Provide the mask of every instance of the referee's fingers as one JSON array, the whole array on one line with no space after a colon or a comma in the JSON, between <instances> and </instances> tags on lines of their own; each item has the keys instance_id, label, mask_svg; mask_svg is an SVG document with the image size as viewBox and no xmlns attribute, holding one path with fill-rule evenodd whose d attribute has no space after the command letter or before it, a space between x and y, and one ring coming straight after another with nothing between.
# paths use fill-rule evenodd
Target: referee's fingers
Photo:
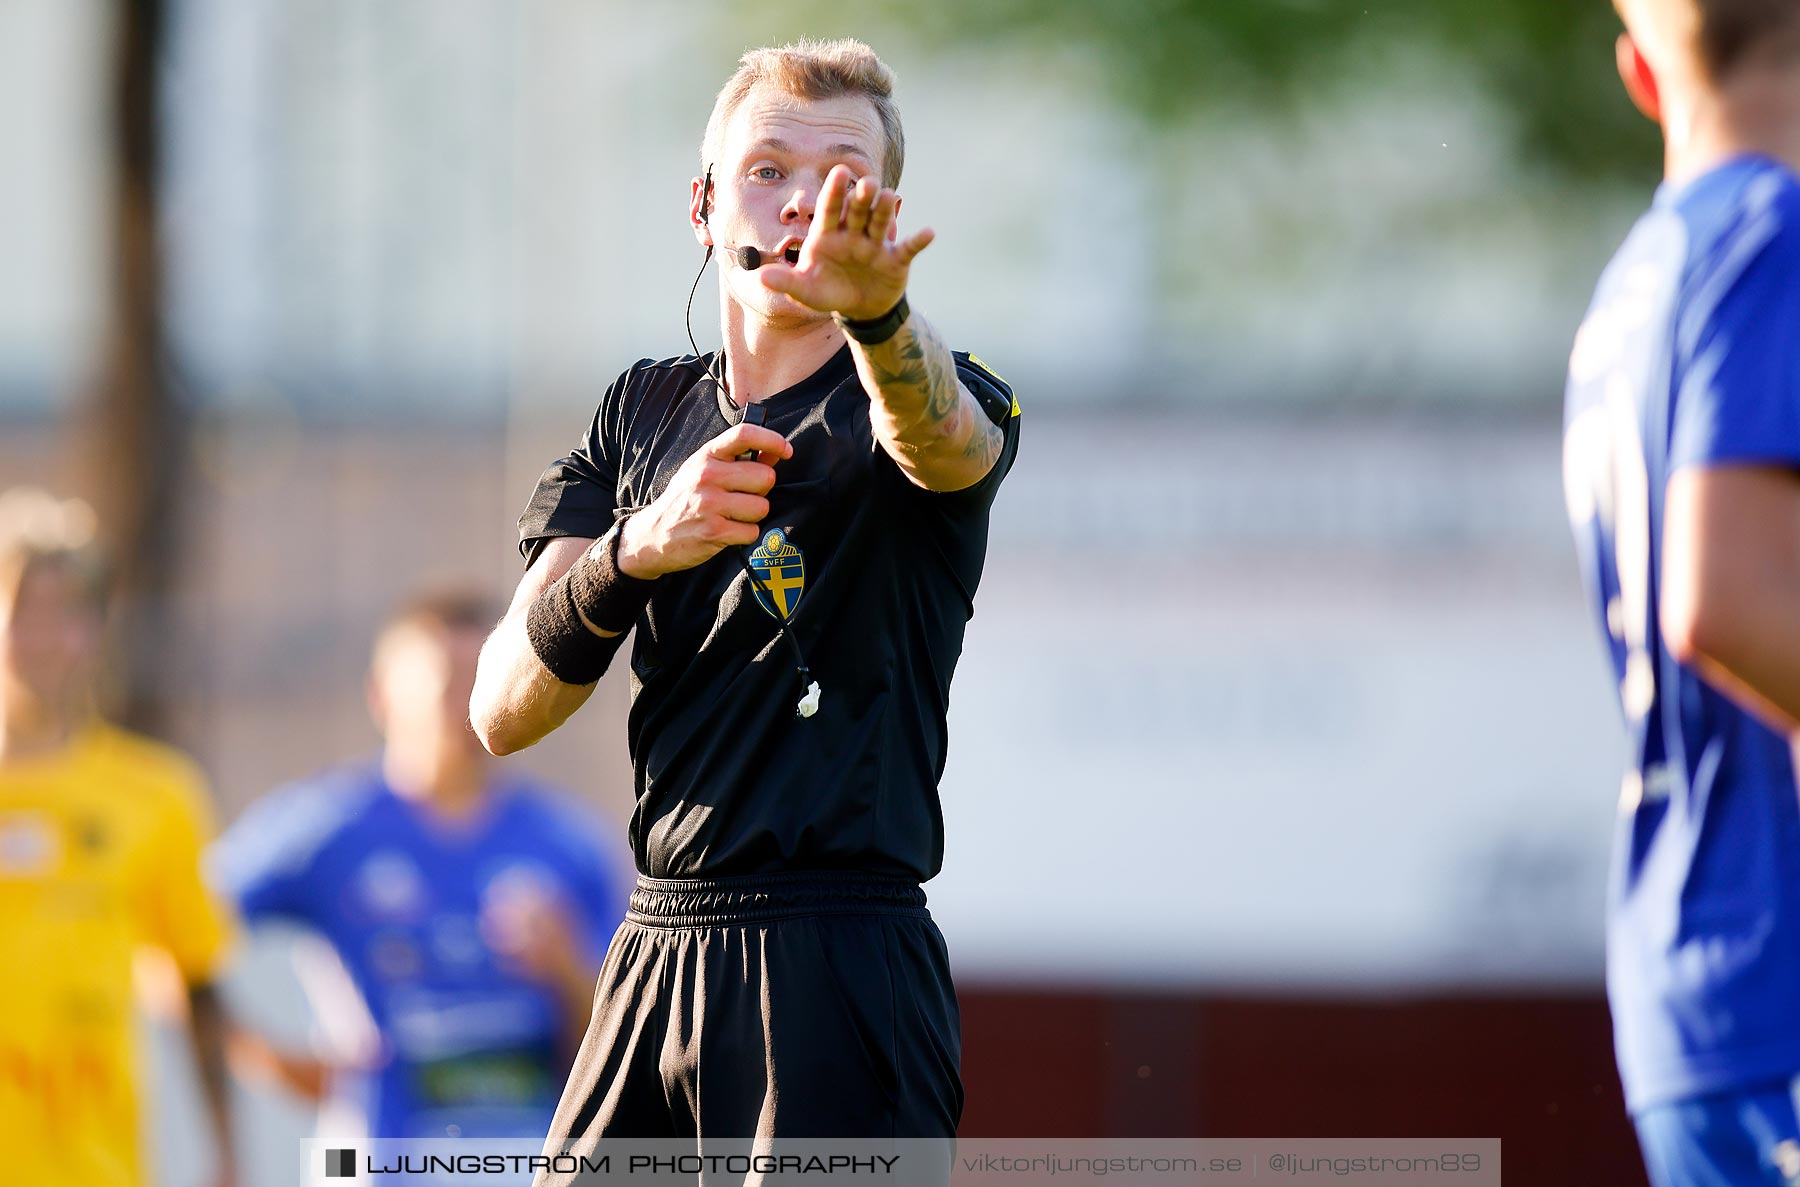
<instances>
[{"instance_id":1,"label":"referee's fingers","mask_svg":"<svg viewBox=\"0 0 1800 1187\"><path fill-rule=\"evenodd\" d=\"M729 461L750 450L773 454L780 459L792 456L792 446L782 435L764 426L745 423L741 423L730 428L707 443L703 450L710 456L720 460Z\"/></svg>"},{"instance_id":2,"label":"referee's fingers","mask_svg":"<svg viewBox=\"0 0 1800 1187\"><path fill-rule=\"evenodd\" d=\"M766 497L751 493L727 492L720 496L716 505L717 513L724 518L742 523L757 524L769 516L770 506Z\"/></svg>"},{"instance_id":3,"label":"referee's fingers","mask_svg":"<svg viewBox=\"0 0 1800 1187\"><path fill-rule=\"evenodd\" d=\"M860 234L869 230L873 210L883 188L871 177L862 177L851 187L845 210L844 229L854 234Z\"/></svg>"},{"instance_id":4,"label":"referee's fingers","mask_svg":"<svg viewBox=\"0 0 1800 1187\"><path fill-rule=\"evenodd\" d=\"M735 492L746 492L761 495L766 494L775 485L776 475L772 465L759 460L745 460L713 464L710 484L721 490Z\"/></svg>"},{"instance_id":5,"label":"referee's fingers","mask_svg":"<svg viewBox=\"0 0 1800 1187\"><path fill-rule=\"evenodd\" d=\"M892 231L898 206L898 197L893 190L882 190L871 212L867 226L867 236L878 241L885 241Z\"/></svg>"},{"instance_id":6,"label":"referee's fingers","mask_svg":"<svg viewBox=\"0 0 1800 1187\"><path fill-rule=\"evenodd\" d=\"M853 183L851 170L843 164L837 164L828 172L816 205L815 214L815 224L823 223L826 230L837 230L844 226Z\"/></svg>"},{"instance_id":7,"label":"referee's fingers","mask_svg":"<svg viewBox=\"0 0 1800 1187\"><path fill-rule=\"evenodd\" d=\"M935 239L935 231L929 228L925 228L899 243L896 249L902 263L907 265Z\"/></svg>"}]
</instances>

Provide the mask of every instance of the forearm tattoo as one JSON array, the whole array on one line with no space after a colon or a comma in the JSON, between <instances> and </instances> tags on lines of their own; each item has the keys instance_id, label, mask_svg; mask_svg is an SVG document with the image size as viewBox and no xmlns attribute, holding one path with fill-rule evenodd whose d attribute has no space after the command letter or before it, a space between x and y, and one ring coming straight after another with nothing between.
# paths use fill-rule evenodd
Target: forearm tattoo
<instances>
[{"instance_id":1,"label":"forearm tattoo","mask_svg":"<svg viewBox=\"0 0 1800 1187\"><path fill-rule=\"evenodd\" d=\"M883 403L903 428L897 439L902 448L919 453L958 450L964 458L989 469L1000 454L1004 441L1002 430L981 413L972 398L966 398L958 381L952 356L929 323L915 313L888 342L866 349L866 357Z\"/></svg>"}]
</instances>

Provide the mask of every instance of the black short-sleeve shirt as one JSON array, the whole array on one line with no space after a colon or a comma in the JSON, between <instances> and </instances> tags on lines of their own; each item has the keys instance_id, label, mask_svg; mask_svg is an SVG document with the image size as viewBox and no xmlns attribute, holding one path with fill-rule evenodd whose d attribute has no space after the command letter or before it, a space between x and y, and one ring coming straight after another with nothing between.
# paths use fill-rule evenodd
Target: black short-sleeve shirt
<instances>
[{"instance_id":1,"label":"black short-sleeve shirt","mask_svg":"<svg viewBox=\"0 0 1800 1187\"><path fill-rule=\"evenodd\" d=\"M991 503L1017 452L1020 416L1009 387L969 355L954 354L959 377L1005 434L1004 450L986 478L960 492L931 492L911 484L873 436L868 401L847 346L811 376L764 401L766 424L793 443L793 456L779 463L760 542L747 551L760 585L753 590L736 549L658 580L633 633L629 742L637 793L629 835L640 872L657 877L707 877L798 870L857 870L925 880L942 867L943 829L937 786L945 764L947 696L984 563ZM608 389L580 446L546 470L520 523L520 544L529 563L553 536L601 537L616 521L656 499L685 459L743 417L708 371L716 359L685 357L634 365ZM801 720L795 708L803 693L791 646L777 636L782 609L823 694L816 715Z\"/></svg>"}]
</instances>

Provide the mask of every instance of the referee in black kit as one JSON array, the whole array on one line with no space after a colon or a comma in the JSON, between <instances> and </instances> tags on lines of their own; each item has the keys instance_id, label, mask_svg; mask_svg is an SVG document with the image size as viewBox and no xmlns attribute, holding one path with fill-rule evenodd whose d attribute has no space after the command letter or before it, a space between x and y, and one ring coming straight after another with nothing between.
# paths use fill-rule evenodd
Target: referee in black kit
<instances>
[{"instance_id":1,"label":"referee in black kit","mask_svg":"<svg viewBox=\"0 0 1800 1187\"><path fill-rule=\"evenodd\" d=\"M750 51L716 98L688 208L694 235L719 262L723 353L638 362L610 386L578 447L546 470L520 523L528 571L482 655L471 720L496 755L529 746L570 717L634 627L629 738L637 797L629 834L641 878L600 975L592 1019L546 1147L590 1153L601 1138L740 1139L953 1137L962 1109L959 1018L944 945L919 885L940 870L944 836L937 786L945 762L947 694L984 561L991 502L1017 451L1019 413L1008 386L971 356L952 352L905 295L911 263L934 236L897 234L903 138L889 71L865 44L849 40Z\"/></svg>"}]
</instances>

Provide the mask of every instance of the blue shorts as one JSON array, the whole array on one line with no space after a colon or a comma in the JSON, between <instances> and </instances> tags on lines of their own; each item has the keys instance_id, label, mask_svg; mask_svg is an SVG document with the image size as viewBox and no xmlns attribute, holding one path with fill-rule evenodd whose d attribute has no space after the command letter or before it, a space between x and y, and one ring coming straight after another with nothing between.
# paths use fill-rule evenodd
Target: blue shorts
<instances>
[{"instance_id":1,"label":"blue shorts","mask_svg":"<svg viewBox=\"0 0 1800 1187\"><path fill-rule=\"evenodd\" d=\"M1800 1187L1800 1079L1749 1090L1687 1099L1647 1109L1634 1118L1649 1177L1654 1187Z\"/></svg>"}]
</instances>

